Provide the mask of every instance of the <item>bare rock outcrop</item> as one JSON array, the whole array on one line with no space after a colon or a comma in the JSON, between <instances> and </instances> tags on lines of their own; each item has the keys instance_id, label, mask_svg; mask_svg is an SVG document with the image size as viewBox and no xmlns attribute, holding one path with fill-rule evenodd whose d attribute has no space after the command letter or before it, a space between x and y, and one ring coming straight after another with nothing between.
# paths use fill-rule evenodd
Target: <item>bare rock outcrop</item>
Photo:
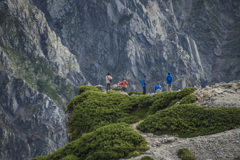
<instances>
[{"instance_id":1,"label":"bare rock outcrop","mask_svg":"<svg viewBox=\"0 0 240 160\"><path fill-rule=\"evenodd\" d=\"M196 91L195 92L197 99L196 104L205 106L213 108L220 107L240 107L240 81L234 81L236 82L222 83L216 84L211 86L211 87L208 86L203 89L199 89Z\"/></svg>"}]
</instances>

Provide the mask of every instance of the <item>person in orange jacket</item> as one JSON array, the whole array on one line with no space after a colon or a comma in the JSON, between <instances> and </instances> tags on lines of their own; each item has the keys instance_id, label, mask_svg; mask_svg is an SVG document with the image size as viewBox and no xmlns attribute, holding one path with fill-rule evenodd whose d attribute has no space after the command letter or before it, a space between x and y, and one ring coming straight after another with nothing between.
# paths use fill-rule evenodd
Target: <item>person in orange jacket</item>
<instances>
[{"instance_id":1,"label":"person in orange jacket","mask_svg":"<svg viewBox=\"0 0 240 160\"><path fill-rule=\"evenodd\" d=\"M119 83L117 84L122 85L122 89L125 93L127 89L127 85L128 83L124 77L123 80Z\"/></svg>"}]
</instances>

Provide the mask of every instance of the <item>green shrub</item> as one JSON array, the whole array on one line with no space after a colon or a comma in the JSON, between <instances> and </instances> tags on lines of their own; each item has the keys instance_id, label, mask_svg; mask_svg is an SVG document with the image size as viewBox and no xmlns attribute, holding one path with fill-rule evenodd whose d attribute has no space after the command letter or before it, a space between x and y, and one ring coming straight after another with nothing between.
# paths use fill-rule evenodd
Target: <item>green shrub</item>
<instances>
[{"instance_id":1,"label":"green shrub","mask_svg":"<svg viewBox=\"0 0 240 160\"><path fill-rule=\"evenodd\" d=\"M179 104L190 104L195 102L196 100L195 94L192 94L188 95L181 100Z\"/></svg>"},{"instance_id":2,"label":"green shrub","mask_svg":"<svg viewBox=\"0 0 240 160\"><path fill-rule=\"evenodd\" d=\"M79 95L86 91L97 91L101 92L102 91L94 86L90 86L86 85L84 86L80 86L79 89L78 95Z\"/></svg>"},{"instance_id":3,"label":"green shrub","mask_svg":"<svg viewBox=\"0 0 240 160\"><path fill-rule=\"evenodd\" d=\"M191 94L192 93L196 90L198 89L196 88L191 87L187 87L182 90L176 92L178 92L176 97L179 99L181 99L186 96Z\"/></svg>"},{"instance_id":4,"label":"green shrub","mask_svg":"<svg viewBox=\"0 0 240 160\"><path fill-rule=\"evenodd\" d=\"M78 158L74 155L68 155L64 157L59 160L78 160Z\"/></svg>"},{"instance_id":5,"label":"green shrub","mask_svg":"<svg viewBox=\"0 0 240 160\"><path fill-rule=\"evenodd\" d=\"M128 158L133 156L137 156L147 149L146 142L144 138L125 123L120 123L116 124L113 124L99 128L93 132L82 135L82 137L76 140L69 143L65 146L49 155L44 157L44 160L58 160L71 154L75 156L79 159L90 160L95 160L99 159L100 160L109 159L113 160L121 158ZM31 160L42 160L43 157L37 158Z\"/></svg>"},{"instance_id":6,"label":"green shrub","mask_svg":"<svg viewBox=\"0 0 240 160\"><path fill-rule=\"evenodd\" d=\"M143 160L154 160L152 157L148 156L144 156L140 159Z\"/></svg>"},{"instance_id":7,"label":"green shrub","mask_svg":"<svg viewBox=\"0 0 240 160\"><path fill-rule=\"evenodd\" d=\"M168 107L172 106L178 101L188 95L192 93L197 89L195 88L190 87L188 88L184 88L183 90L179 91L164 92L157 94L154 95L153 98L154 103L151 105L150 110L150 114L153 114L162 109L164 109Z\"/></svg>"},{"instance_id":8,"label":"green shrub","mask_svg":"<svg viewBox=\"0 0 240 160\"><path fill-rule=\"evenodd\" d=\"M117 159L123 157L130 157L139 155L145 148L146 144L143 145L135 142L135 138L139 140L139 137L135 135L134 138L125 134L131 135L129 129L125 129L126 124L117 124L123 122L131 124L147 117L147 120L151 119L156 119L155 115L149 116L149 112L152 106L154 106L155 112L165 108L174 108L174 104L193 92L195 88L186 88L181 91L159 93L152 96L148 95L138 95L130 96L121 94L117 91L109 91L108 94L103 93L95 87L91 86L81 86L79 89L79 95L73 98L67 107L67 112L73 112L71 119L68 122L68 129L72 136L69 144L48 156L36 158L39 160L67 158L75 156L79 159ZM158 128L155 129L151 126L158 124L157 120L148 124L148 127L152 132L159 132ZM131 138L126 140L122 137ZM162 124L160 124L155 127L159 127ZM120 128L125 128L120 130L116 130Z\"/></svg>"},{"instance_id":9,"label":"green shrub","mask_svg":"<svg viewBox=\"0 0 240 160\"><path fill-rule=\"evenodd\" d=\"M182 148L178 150L177 153L178 157L182 159L180 160L195 160L195 157L193 153L191 152L186 148Z\"/></svg>"},{"instance_id":10,"label":"green shrub","mask_svg":"<svg viewBox=\"0 0 240 160\"><path fill-rule=\"evenodd\" d=\"M142 92L134 91L129 91L131 92L127 92L129 96L134 95L142 95Z\"/></svg>"},{"instance_id":11,"label":"green shrub","mask_svg":"<svg viewBox=\"0 0 240 160\"><path fill-rule=\"evenodd\" d=\"M193 104L185 104L183 105L178 105L159 111L155 114L147 117L144 121L137 126L138 129L144 132L149 132L157 134L177 134L181 137L190 137L209 134L220 132L230 129L232 129L240 125L240 108L214 108L208 109L202 106L198 106Z\"/></svg>"},{"instance_id":12,"label":"green shrub","mask_svg":"<svg viewBox=\"0 0 240 160\"><path fill-rule=\"evenodd\" d=\"M115 91L109 91L107 94L94 90L98 88L90 86L80 86L80 90L86 90L79 95L73 98L67 107L68 112L74 111L72 116L68 123L69 131L72 135L71 140L76 140L74 139L80 138L83 133L87 133L93 131L98 128L112 123L124 122L130 124L138 121L148 116L148 112L152 106L157 106L158 111L159 110L168 106L170 102L174 101L178 93L179 93L183 96L182 92L186 95L192 92L194 88L187 88L182 91L177 92L166 92L157 94L153 96L145 95L136 95L131 97L126 95L121 94ZM165 102L164 99L169 99ZM164 107L158 107L162 105Z\"/></svg>"},{"instance_id":13,"label":"green shrub","mask_svg":"<svg viewBox=\"0 0 240 160\"><path fill-rule=\"evenodd\" d=\"M89 91L84 92L80 95L75 96L68 105L67 108L67 112L69 112L73 111L73 108L87 99L91 99L91 97L98 97L98 96L103 94L102 92L94 91L89 90Z\"/></svg>"},{"instance_id":14,"label":"green shrub","mask_svg":"<svg viewBox=\"0 0 240 160\"><path fill-rule=\"evenodd\" d=\"M93 131L98 128L109 124L114 123L120 122L123 117L128 117L129 115L130 110L131 108L126 104L130 104L130 97L126 95L120 94L106 94L99 92L91 91L90 91L82 93L80 96L77 96L75 101L70 104L77 104L77 105L74 109L73 115L72 116L68 123L69 128L69 132L73 134L71 140L76 140L74 139L80 138L83 133L87 133ZM122 106L121 103L126 103Z\"/></svg>"},{"instance_id":15,"label":"green shrub","mask_svg":"<svg viewBox=\"0 0 240 160\"><path fill-rule=\"evenodd\" d=\"M107 94L120 94L120 91L113 90L109 90L108 92L107 90Z\"/></svg>"}]
</instances>

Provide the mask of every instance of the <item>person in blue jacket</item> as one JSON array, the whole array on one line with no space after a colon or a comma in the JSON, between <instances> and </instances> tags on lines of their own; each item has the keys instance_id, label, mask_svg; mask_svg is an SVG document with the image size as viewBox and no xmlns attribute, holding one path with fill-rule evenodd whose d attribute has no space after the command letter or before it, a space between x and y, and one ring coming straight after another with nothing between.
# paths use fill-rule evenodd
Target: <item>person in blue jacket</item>
<instances>
[{"instance_id":1,"label":"person in blue jacket","mask_svg":"<svg viewBox=\"0 0 240 160\"><path fill-rule=\"evenodd\" d=\"M167 91L171 91L172 89L172 81L173 79L170 73L171 72L168 72L168 76L166 77L167 85Z\"/></svg>"},{"instance_id":2,"label":"person in blue jacket","mask_svg":"<svg viewBox=\"0 0 240 160\"><path fill-rule=\"evenodd\" d=\"M147 85L146 82L146 78L147 78L145 74L144 76L141 82L142 82L143 92L143 94L146 94L146 89Z\"/></svg>"},{"instance_id":3,"label":"person in blue jacket","mask_svg":"<svg viewBox=\"0 0 240 160\"><path fill-rule=\"evenodd\" d=\"M157 83L156 87L155 85L155 93L157 92L157 93L161 92L161 88L160 83ZM158 90L160 91L158 91L157 90Z\"/></svg>"}]
</instances>

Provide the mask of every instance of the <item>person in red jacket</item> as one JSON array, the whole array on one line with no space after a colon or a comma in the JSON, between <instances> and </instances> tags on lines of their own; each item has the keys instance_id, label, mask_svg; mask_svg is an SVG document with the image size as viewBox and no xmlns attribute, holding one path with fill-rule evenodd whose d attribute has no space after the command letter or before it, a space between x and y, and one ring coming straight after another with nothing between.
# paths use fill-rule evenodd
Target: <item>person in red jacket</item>
<instances>
[{"instance_id":1,"label":"person in red jacket","mask_svg":"<svg viewBox=\"0 0 240 160\"><path fill-rule=\"evenodd\" d=\"M127 85L128 83L124 77L123 80L119 83L117 84L122 85L122 89L125 93L127 89Z\"/></svg>"}]
</instances>

